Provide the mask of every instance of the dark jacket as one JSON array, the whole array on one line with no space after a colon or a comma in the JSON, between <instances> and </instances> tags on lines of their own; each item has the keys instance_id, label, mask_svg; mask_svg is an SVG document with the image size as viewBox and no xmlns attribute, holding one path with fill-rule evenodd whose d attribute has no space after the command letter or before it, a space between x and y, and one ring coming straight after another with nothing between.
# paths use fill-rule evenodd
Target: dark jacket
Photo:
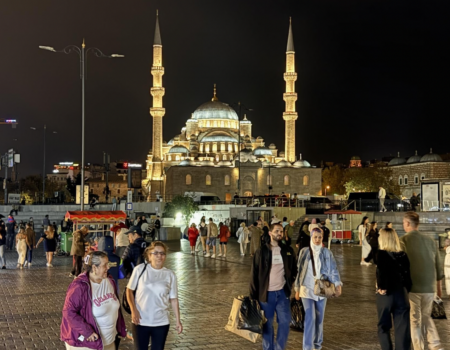
<instances>
[{"instance_id":1,"label":"dark jacket","mask_svg":"<svg viewBox=\"0 0 450 350\"><path fill-rule=\"evenodd\" d=\"M100 335L100 333L92 311L92 297L89 277L86 273L82 273L69 285L65 300L64 306L62 312L62 319L60 329L60 339L66 343L73 347L87 347L99 350L103 349L102 340L100 336L96 341L88 342L79 340L80 335L87 339L94 332ZM117 331L120 336L125 337L126 331L125 322L122 313L121 308L119 308L119 315L116 326ZM113 284L115 292L115 297L119 300L117 285L109 275L108 277Z\"/></svg>"},{"instance_id":2,"label":"dark jacket","mask_svg":"<svg viewBox=\"0 0 450 350\"><path fill-rule=\"evenodd\" d=\"M5 245L6 243L6 231L3 225L1 225L0 228L0 234L2 237L0 239L0 246Z\"/></svg>"},{"instance_id":3,"label":"dark jacket","mask_svg":"<svg viewBox=\"0 0 450 350\"><path fill-rule=\"evenodd\" d=\"M6 224L6 230L7 234L15 234L15 230L16 226L17 225L15 221L11 221L10 223L9 220Z\"/></svg>"},{"instance_id":4,"label":"dark jacket","mask_svg":"<svg viewBox=\"0 0 450 350\"><path fill-rule=\"evenodd\" d=\"M407 254L403 252L388 252L384 250L379 250L377 257L377 268L376 273L378 289L386 290L388 294L398 290L402 290L404 287L409 292L411 291L412 283L410 272L410 263Z\"/></svg>"},{"instance_id":5,"label":"dark jacket","mask_svg":"<svg viewBox=\"0 0 450 350\"><path fill-rule=\"evenodd\" d=\"M141 237L135 240L132 244L128 245L124 252L122 256L123 264L127 274L131 274L134 267L143 262L144 260L142 256L147 246L145 240Z\"/></svg>"},{"instance_id":6,"label":"dark jacket","mask_svg":"<svg viewBox=\"0 0 450 350\"><path fill-rule=\"evenodd\" d=\"M261 302L267 302L267 296L272 260L272 254L271 245L270 242L257 249L254 256L251 270L250 293L250 297ZM291 294L292 286L297 274L297 265L296 256L293 249L289 246L280 242L279 243L284 266L285 280L286 282L283 289L287 297L289 298Z\"/></svg>"},{"instance_id":7,"label":"dark jacket","mask_svg":"<svg viewBox=\"0 0 450 350\"><path fill-rule=\"evenodd\" d=\"M154 224L154 226L156 229L160 229L161 225L160 221L161 220L157 219Z\"/></svg>"},{"instance_id":8,"label":"dark jacket","mask_svg":"<svg viewBox=\"0 0 450 350\"><path fill-rule=\"evenodd\" d=\"M299 234L296 243L299 247L298 254L300 253L301 249L305 247L309 247L310 243L310 235L308 230L310 223L309 221L305 221L305 223L304 221L300 227L299 232Z\"/></svg>"}]
</instances>

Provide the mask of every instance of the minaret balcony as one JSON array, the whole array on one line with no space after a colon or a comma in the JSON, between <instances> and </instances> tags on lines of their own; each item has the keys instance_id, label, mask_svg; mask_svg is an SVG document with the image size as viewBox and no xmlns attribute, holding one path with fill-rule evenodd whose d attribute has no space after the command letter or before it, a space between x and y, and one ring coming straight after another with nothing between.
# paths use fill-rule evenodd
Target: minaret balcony
<instances>
[{"instance_id":1,"label":"minaret balcony","mask_svg":"<svg viewBox=\"0 0 450 350\"><path fill-rule=\"evenodd\" d=\"M165 108L159 107L154 107L150 108L150 114L154 117L163 117L165 114Z\"/></svg>"},{"instance_id":2,"label":"minaret balcony","mask_svg":"<svg viewBox=\"0 0 450 350\"><path fill-rule=\"evenodd\" d=\"M165 88L161 87L151 87L150 92L153 97L160 97L164 96L165 92Z\"/></svg>"},{"instance_id":3,"label":"minaret balcony","mask_svg":"<svg viewBox=\"0 0 450 350\"><path fill-rule=\"evenodd\" d=\"M284 80L287 81L296 81L297 79L297 73L295 72L288 72L284 73Z\"/></svg>"},{"instance_id":4,"label":"minaret balcony","mask_svg":"<svg viewBox=\"0 0 450 350\"><path fill-rule=\"evenodd\" d=\"M152 66L151 69L151 74L154 75L163 75L165 71L164 68L165 67L159 66Z\"/></svg>"},{"instance_id":5,"label":"minaret balcony","mask_svg":"<svg viewBox=\"0 0 450 350\"><path fill-rule=\"evenodd\" d=\"M293 92L287 92L283 94L283 100L286 102L295 102L297 99L297 93Z\"/></svg>"},{"instance_id":6,"label":"minaret balcony","mask_svg":"<svg viewBox=\"0 0 450 350\"><path fill-rule=\"evenodd\" d=\"M283 118L285 121L292 120L296 120L298 119L298 115L297 112L284 112L283 114Z\"/></svg>"}]
</instances>

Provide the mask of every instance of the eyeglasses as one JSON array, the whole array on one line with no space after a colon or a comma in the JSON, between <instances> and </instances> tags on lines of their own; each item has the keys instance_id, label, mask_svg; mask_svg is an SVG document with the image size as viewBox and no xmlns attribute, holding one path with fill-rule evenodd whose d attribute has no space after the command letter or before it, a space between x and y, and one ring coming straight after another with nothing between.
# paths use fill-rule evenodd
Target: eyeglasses
<instances>
[{"instance_id":1,"label":"eyeglasses","mask_svg":"<svg viewBox=\"0 0 450 350\"><path fill-rule=\"evenodd\" d=\"M164 256L167 254L164 252L151 252L153 253L149 253L155 256L160 255L160 256Z\"/></svg>"}]
</instances>

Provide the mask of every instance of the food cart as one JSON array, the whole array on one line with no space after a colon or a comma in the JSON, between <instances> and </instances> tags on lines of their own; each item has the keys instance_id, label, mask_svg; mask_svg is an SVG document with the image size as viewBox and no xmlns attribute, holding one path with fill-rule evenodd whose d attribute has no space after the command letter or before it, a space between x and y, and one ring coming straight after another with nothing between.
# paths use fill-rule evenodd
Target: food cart
<instances>
[{"instance_id":1,"label":"food cart","mask_svg":"<svg viewBox=\"0 0 450 350\"><path fill-rule=\"evenodd\" d=\"M105 236L106 232L109 235L111 231L111 227L121 222L125 221L127 215L122 211L67 211L64 219L70 219L73 223L73 232L84 226L89 226L89 232L85 240L93 243L96 238ZM65 252L68 256L72 244L73 234L72 232L61 234L61 250ZM114 247L115 245L115 235L113 235L114 241Z\"/></svg>"},{"instance_id":2,"label":"food cart","mask_svg":"<svg viewBox=\"0 0 450 350\"><path fill-rule=\"evenodd\" d=\"M329 215L333 215L334 217L332 221L333 225L333 229L331 233L331 239L337 241L341 243L345 241L349 242L352 241L352 226L353 228L352 217L354 215L361 215L361 212L353 210L329 210L323 214Z\"/></svg>"}]
</instances>

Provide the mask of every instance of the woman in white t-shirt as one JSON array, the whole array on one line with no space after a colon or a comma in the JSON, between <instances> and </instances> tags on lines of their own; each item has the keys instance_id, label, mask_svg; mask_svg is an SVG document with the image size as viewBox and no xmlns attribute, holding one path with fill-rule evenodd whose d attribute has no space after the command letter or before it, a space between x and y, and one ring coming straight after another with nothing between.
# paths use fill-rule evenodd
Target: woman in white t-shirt
<instances>
[{"instance_id":1,"label":"woman in white t-shirt","mask_svg":"<svg viewBox=\"0 0 450 350\"><path fill-rule=\"evenodd\" d=\"M163 350L164 348L170 325L169 316L169 307L171 306L176 318L176 328L179 335L183 329L180 319L177 285L177 278L173 271L164 267L167 251L166 245L160 241L152 242L150 247L146 248L144 255L148 263L144 263L135 267L127 286L127 298L131 309L132 329L135 350L147 350L151 340L151 346L152 350Z\"/></svg>"}]
</instances>

